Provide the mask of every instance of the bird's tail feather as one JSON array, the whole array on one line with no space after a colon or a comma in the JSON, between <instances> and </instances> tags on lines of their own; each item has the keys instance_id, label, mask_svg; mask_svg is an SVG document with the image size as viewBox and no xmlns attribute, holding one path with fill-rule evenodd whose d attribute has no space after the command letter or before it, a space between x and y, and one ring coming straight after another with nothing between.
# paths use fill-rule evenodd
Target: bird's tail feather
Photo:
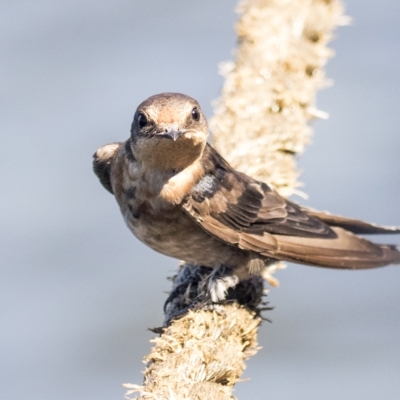
<instances>
[{"instance_id":1,"label":"bird's tail feather","mask_svg":"<svg viewBox=\"0 0 400 400\"><path fill-rule=\"evenodd\" d=\"M326 224L332 227L340 227L346 229L346 230L356 234L396 234L400 233L400 227L381 226L369 223L359 220L340 216L331 214L327 212L323 212L319 211L309 208L301 207L302 211L306 212L307 214L317 218L324 222Z\"/></svg>"},{"instance_id":2,"label":"bird's tail feather","mask_svg":"<svg viewBox=\"0 0 400 400\"><path fill-rule=\"evenodd\" d=\"M341 228L335 227L331 227L337 235L337 239L322 239L274 235L278 245L278 249L275 254L276 258L293 262L323 267L343 269L362 269L373 268L391 264L400 264L400 251L396 246L375 244L369 241L359 237Z\"/></svg>"}]
</instances>

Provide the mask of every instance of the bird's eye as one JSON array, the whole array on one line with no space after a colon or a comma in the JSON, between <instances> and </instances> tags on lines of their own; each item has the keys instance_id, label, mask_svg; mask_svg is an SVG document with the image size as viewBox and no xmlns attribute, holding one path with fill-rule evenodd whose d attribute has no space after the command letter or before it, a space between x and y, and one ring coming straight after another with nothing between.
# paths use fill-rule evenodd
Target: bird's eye
<instances>
[{"instance_id":1,"label":"bird's eye","mask_svg":"<svg viewBox=\"0 0 400 400\"><path fill-rule=\"evenodd\" d=\"M146 116L142 113L140 113L138 117L138 125L140 129L144 128L148 124L148 120Z\"/></svg>"},{"instance_id":2,"label":"bird's eye","mask_svg":"<svg viewBox=\"0 0 400 400\"><path fill-rule=\"evenodd\" d=\"M191 111L191 115L193 119L193 120L198 121L199 121L200 117L200 112L197 108L193 108L192 113Z\"/></svg>"}]
</instances>

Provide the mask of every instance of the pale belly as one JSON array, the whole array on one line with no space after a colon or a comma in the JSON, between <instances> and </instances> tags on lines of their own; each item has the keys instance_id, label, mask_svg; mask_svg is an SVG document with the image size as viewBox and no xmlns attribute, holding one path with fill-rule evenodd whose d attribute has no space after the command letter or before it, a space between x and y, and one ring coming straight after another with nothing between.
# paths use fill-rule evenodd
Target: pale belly
<instances>
[{"instance_id":1,"label":"pale belly","mask_svg":"<svg viewBox=\"0 0 400 400\"><path fill-rule=\"evenodd\" d=\"M226 244L210 235L200 227L188 216L182 211L174 209L170 211L166 211L156 217L146 213L141 214L138 218L133 218L131 213L124 214L125 220L129 228L136 237L145 244L154 250L168 256L188 262L210 267L216 267L223 264L233 268L247 264L250 256L248 252Z\"/></svg>"}]
</instances>

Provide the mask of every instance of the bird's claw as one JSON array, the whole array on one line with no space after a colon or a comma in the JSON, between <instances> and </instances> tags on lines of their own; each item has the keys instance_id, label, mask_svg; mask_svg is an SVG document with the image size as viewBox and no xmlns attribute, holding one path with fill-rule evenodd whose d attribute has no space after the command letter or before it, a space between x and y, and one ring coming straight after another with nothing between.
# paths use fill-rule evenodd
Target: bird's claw
<instances>
[{"instance_id":1,"label":"bird's claw","mask_svg":"<svg viewBox=\"0 0 400 400\"><path fill-rule=\"evenodd\" d=\"M232 274L227 275L227 274L220 276L215 276L218 274L214 274L210 279L208 286L210 293L212 302L217 303L222 301L226 299L227 292L230 288L234 288L239 282L239 278L236 275Z\"/></svg>"}]
</instances>

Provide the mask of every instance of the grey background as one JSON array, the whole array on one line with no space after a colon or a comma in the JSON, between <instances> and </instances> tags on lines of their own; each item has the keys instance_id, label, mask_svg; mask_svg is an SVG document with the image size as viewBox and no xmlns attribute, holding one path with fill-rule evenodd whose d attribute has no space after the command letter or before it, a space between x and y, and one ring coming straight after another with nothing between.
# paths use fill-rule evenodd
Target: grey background
<instances>
[{"instance_id":1,"label":"grey background","mask_svg":"<svg viewBox=\"0 0 400 400\"><path fill-rule=\"evenodd\" d=\"M141 383L142 357L148 352L151 333L146 330L162 322L162 305L169 287L166 277L172 274L178 262L152 252L133 238L123 223L114 199L101 187L91 170L91 155L101 144L127 139L132 116L137 104L148 96L163 91L181 91L198 99L209 117L212 112L211 103L219 94L223 79L217 75L217 62L229 59L234 43L234 1L112 0L3 0L0 4L0 116L0 188L1 279L0 284L0 398L5 400L27 397L34 399L123 399L122 382ZM268 315L274 323L263 323L259 338L263 349L249 363L245 375L252 380L238 385L235 394L241 399L399 399L400 387L400 268L392 267L370 271L344 272L294 265L278 274L282 286L270 292L269 303L276 308ZM335 86L318 94L318 107L330 113L330 121L316 122L314 142L301 159L302 178L313 207L385 224L400 224L399 200L400 196L400 2L396 0L348 0L347 11L354 19L353 27L340 28L332 45L338 55L328 65L328 75L335 80ZM390 243L400 238L387 237Z\"/></svg>"}]
</instances>

